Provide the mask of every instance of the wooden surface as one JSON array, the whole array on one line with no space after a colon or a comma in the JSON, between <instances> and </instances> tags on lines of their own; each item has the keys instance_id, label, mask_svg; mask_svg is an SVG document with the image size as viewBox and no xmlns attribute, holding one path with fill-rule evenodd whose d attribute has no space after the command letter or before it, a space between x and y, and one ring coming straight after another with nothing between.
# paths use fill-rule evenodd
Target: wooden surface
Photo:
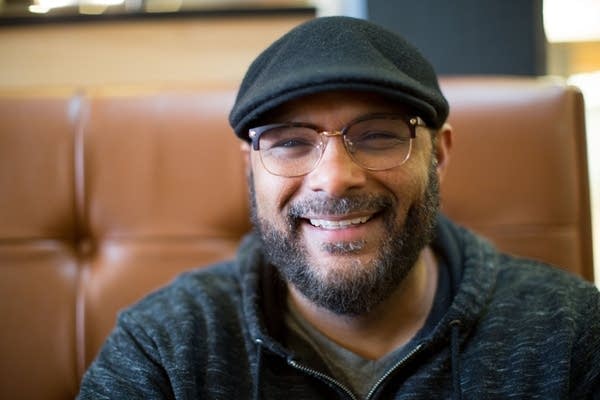
<instances>
[{"instance_id":1,"label":"wooden surface","mask_svg":"<svg viewBox=\"0 0 600 400\"><path fill-rule=\"evenodd\" d=\"M281 16L255 17L236 17L85 23L6 27L0 29L0 88L40 86L84 86L109 84L182 83L238 83L249 64L259 52L287 30L308 18L304 16Z\"/></svg>"}]
</instances>

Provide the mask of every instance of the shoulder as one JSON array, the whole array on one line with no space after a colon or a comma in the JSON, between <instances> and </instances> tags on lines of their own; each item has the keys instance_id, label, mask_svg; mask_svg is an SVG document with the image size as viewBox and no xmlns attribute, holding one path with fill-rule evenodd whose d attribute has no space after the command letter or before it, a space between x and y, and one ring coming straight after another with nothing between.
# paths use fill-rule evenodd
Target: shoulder
<instances>
[{"instance_id":1,"label":"shoulder","mask_svg":"<svg viewBox=\"0 0 600 400\"><path fill-rule=\"evenodd\" d=\"M498 258L496 282L481 329L484 336L498 338L491 347L498 347L501 342L513 350L512 358L524 360L535 359L536 354L544 358L549 365L553 365L553 374L558 375L562 365L569 365L571 382L576 390L588 391L590 386L596 384L600 378L600 292L593 284L556 267L532 260L501 254Z\"/></svg>"},{"instance_id":2,"label":"shoulder","mask_svg":"<svg viewBox=\"0 0 600 400\"><path fill-rule=\"evenodd\" d=\"M251 302L261 268L261 251L259 242L253 235L249 235L242 240L235 259L211 265L184 273L167 285L155 291L125 310L119 315L118 326L130 330L141 330L152 336L158 334L162 336L169 336L177 333L184 334L182 328L197 329L189 332L196 336L199 330L213 332L226 329L230 330L243 326L246 317L243 304Z\"/></svg>"},{"instance_id":3,"label":"shoulder","mask_svg":"<svg viewBox=\"0 0 600 400\"><path fill-rule=\"evenodd\" d=\"M243 353L247 335L245 335L237 263L226 262L182 274L171 283L147 296L127 309L120 313L117 324L94 362L86 374L82 386L82 393L87 393L91 397L98 397L100 393L106 393L108 398L163 398L166 391L201 390L208 386L202 383L206 368L216 360L221 360L230 353L238 355ZM194 376L192 382L187 378Z\"/></svg>"},{"instance_id":4,"label":"shoulder","mask_svg":"<svg viewBox=\"0 0 600 400\"><path fill-rule=\"evenodd\" d=\"M148 330L157 327L168 328L172 326L179 325L184 321L197 323L206 319L214 319L219 313L223 317L227 314L237 314L240 307L241 296L240 280L236 261L228 261L184 273L180 275L167 285L153 292L120 313L119 318L119 324L143 327Z\"/></svg>"},{"instance_id":5,"label":"shoulder","mask_svg":"<svg viewBox=\"0 0 600 400\"><path fill-rule=\"evenodd\" d=\"M496 277L494 286L489 298L481 327L489 335L496 331L506 342L517 341L522 347L524 343L534 347L541 346L548 352L553 352L557 358L560 353L563 360L570 358L578 364L584 360L580 357L583 353L600 363L600 292L593 284L553 266L532 260L499 254L495 268Z\"/></svg>"},{"instance_id":6,"label":"shoulder","mask_svg":"<svg viewBox=\"0 0 600 400\"><path fill-rule=\"evenodd\" d=\"M451 239L446 241L454 244L458 250L463 276L461 288L480 299L469 298L482 306L485 320L490 318L501 326L506 323L512 328L527 327L550 327L555 325L566 331L570 330L577 335L586 329L600 329L600 293L595 285L560 268L535 260L508 254L499 251L486 239L448 220L443 220L443 227Z\"/></svg>"},{"instance_id":7,"label":"shoulder","mask_svg":"<svg viewBox=\"0 0 600 400\"><path fill-rule=\"evenodd\" d=\"M549 307L561 305L575 310L579 309L583 312L588 312L594 310L598 311L598 306L600 302L600 292L593 284L562 269L545 263L525 258L503 254L499 254L497 260L497 273L496 284L497 292L503 294L509 294L521 302L533 305L537 304Z\"/></svg>"},{"instance_id":8,"label":"shoulder","mask_svg":"<svg viewBox=\"0 0 600 400\"><path fill-rule=\"evenodd\" d=\"M600 293L595 285L560 268L540 261L508 254L501 252L490 242L485 238L469 230L446 219L441 219L445 241L455 246L455 253L460 253L460 264L464 266L465 272L470 277L468 284L478 290L492 290L493 298L505 301L513 301L523 305L527 302L545 304L552 304L561 303L575 307L588 306L595 303L596 311L600 300ZM482 280L489 284L481 287Z\"/></svg>"}]
</instances>

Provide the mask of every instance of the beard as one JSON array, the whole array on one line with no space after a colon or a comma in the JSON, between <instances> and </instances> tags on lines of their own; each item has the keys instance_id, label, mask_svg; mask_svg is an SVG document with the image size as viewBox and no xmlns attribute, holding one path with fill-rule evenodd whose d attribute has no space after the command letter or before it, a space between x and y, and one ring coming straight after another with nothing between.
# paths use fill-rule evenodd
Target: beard
<instances>
[{"instance_id":1,"label":"beard","mask_svg":"<svg viewBox=\"0 0 600 400\"><path fill-rule=\"evenodd\" d=\"M423 248L430 243L434 235L437 214L439 209L439 182L436 170L436 160L433 156L428 173L428 184L422 198L410 206L403 224L397 222L397 200L391 195L362 194L336 198L319 195L290 204L285 221L285 230L278 229L271 221L258 216L253 177L249 175L251 214L252 221L261 241L268 262L275 266L284 279L314 304L338 315L353 316L365 314L391 296L414 266ZM367 266L357 259L349 261L343 268L336 268L326 271L310 263L307 250L300 237L301 216L311 213L315 215L342 215L362 210L377 210L384 223L385 235L374 259ZM354 242L324 243L321 249L333 255L348 256L358 252L366 245L365 240Z\"/></svg>"}]
</instances>

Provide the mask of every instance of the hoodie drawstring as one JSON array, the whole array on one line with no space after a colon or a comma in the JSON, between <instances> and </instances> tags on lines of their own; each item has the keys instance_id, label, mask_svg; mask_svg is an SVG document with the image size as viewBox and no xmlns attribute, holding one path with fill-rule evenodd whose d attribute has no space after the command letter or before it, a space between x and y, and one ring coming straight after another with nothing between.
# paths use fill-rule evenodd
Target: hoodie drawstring
<instances>
[{"instance_id":1,"label":"hoodie drawstring","mask_svg":"<svg viewBox=\"0 0 600 400\"><path fill-rule=\"evenodd\" d=\"M460 346L459 342L461 321L459 320L454 320L450 322L451 330L451 374L453 391L452 396L452 400L461 400L462 398L459 355Z\"/></svg>"},{"instance_id":2,"label":"hoodie drawstring","mask_svg":"<svg viewBox=\"0 0 600 400\"><path fill-rule=\"evenodd\" d=\"M256 347L256 355L255 378L255 383L253 389L253 395L252 400L260 400L260 387L261 373L262 355L263 351L262 346L263 343L261 339L255 339Z\"/></svg>"}]
</instances>

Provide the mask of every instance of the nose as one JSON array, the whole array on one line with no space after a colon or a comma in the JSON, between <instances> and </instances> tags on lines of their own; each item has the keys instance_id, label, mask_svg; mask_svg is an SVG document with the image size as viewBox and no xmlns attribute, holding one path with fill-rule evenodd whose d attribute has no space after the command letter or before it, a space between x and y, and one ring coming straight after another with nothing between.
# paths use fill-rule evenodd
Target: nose
<instances>
[{"instance_id":1,"label":"nose","mask_svg":"<svg viewBox=\"0 0 600 400\"><path fill-rule=\"evenodd\" d=\"M345 194L348 190L358 188L364 185L366 181L366 171L354 162L346 150L344 145L342 136L335 136L326 139L325 148L324 152L316 168L306 176L309 188L314 191L323 191L333 197L339 197Z\"/></svg>"}]
</instances>

